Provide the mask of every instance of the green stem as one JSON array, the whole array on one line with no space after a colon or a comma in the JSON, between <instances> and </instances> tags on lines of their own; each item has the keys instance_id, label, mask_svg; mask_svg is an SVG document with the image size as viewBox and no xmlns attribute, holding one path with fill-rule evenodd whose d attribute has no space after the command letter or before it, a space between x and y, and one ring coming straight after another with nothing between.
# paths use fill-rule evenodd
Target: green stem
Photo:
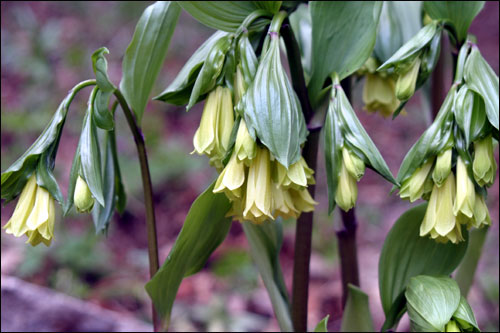
<instances>
[{"instance_id":1,"label":"green stem","mask_svg":"<svg viewBox=\"0 0 500 333\"><path fill-rule=\"evenodd\" d=\"M311 252L313 217L313 212L303 213L297 220L295 238L294 265L293 274L292 297L292 320L295 331L307 331L308 292L309 282L309 269ZM300 51L290 26L288 22L282 26L281 33L286 46L293 87L298 96L306 122L309 123L312 118L313 114L306 86L301 62ZM316 170L317 156L321 126L311 130L302 152L306 162L311 169ZM311 195L314 199L315 191L315 186L311 184L308 188Z\"/></svg>"},{"instance_id":2,"label":"green stem","mask_svg":"<svg viewBox=\"0 0 500 333\"><path fill-rule=\"evenodd\" d=\"M156 226L154 206L152 185L147 156L144 138L141 130L138 126L134 116L125 99L121 92L117 89L114 93L123 111L129 126L132 132L137 149L140 165L143 186L146 214L146 219L148 242L149 265L150 273L150 277L152 278L158 270L159 266L158 251ZM154 331L157 331L160 326L158 321L156 312L153 304L153 308L152 308Z\"/></svg>"}]
</instances>

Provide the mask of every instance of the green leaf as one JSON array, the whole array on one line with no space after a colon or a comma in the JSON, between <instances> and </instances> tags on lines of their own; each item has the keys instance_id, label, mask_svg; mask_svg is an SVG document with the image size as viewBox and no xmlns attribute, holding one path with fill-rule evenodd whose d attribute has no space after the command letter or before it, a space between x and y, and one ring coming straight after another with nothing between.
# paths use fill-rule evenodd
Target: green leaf
<instances>
[{"instance_id":1,"label":"green leaf","mask_svg":"<svg viewBox=\"0 0 500 333\"><path fill-rule=\"evenodd\" d=\"M282 2L283 1L251 1L259 8L264 9L268 11L268 12L272 14L276 14L280 9Z\"/></svg>"},{"instance_id":2,"label":"green leaf","mask_svg":"<svg viewBox=\"0 0 500 333\"><path fill-rule=\"evenodd\" d=\"M327 315L318 323L314 330L314 332L328 332L327 326L329 318L329 315Z\"/></svg>"},{"instance_id":3,"label":"green leaf","mask_svg":"<svg viewBox=\"0 0 500 333\"><path fill-rule=\"evenodd\" d=\"M79 141L74 157L70 171L70 175L68 185L67 199L66 200L63 207L63 216L67 215L72 207L74 202L74 194L76 186L76 182L80 171L81 166L80 151L80 143Z\"/></svg>"},{"instance_id":4,"label":"green leaf","mask_svg":"<svg viewBox=\"0 0 500 333\"><path fill-rule=\"evenodd\" d=\"M112 115L108 107L110 99L114 92L112 91L103 92L100 88L96 94L95 98L92 105L93 109L94 119L97 126L102 129L107 130L112 130L114 127L114 120Z\"/></svg>"},{"instance_id":5,"label":"green leaf","mask_svg":"<svg viewBox=\"0 0 500 333\"><path fill-rule=\"evenodd\" d=\"M446 98L441 107L439 112L434 121L407 153L402 163L396 179L400 185L408 178L411 176L416 169L426 162L427 159L431 156L437 155L442 150L452 145L452 133L453 117L452 106L456 89L456 85L451 87Z\"/></svg>"},{"instance_id":6,"label":"green leaf","mask_svg":"<svg viewBox=\"0 0 500 333\"><path fill-rule=\"evenodd\" d=\"M228 33L221 31L217 31L199 47L183 67L172 83L159 95L153 98L156 100L161 100L176 105L186 105L189 101L191 91L201 69L208 54L212 47L220 38L225 37Z\"/></svg>"},{"instance_id":7,"label":"green leaf","mask_svg":"<svg viewBox=\"0 0 500 333\"><path fill-rule=\"evenodd\" d=\"M233 1L229 2L225 1L179 1L178 4L198 21L207 26L212 28L229 32L235 32L240 26L247 16L260 7L254 1ZM262 30L270 21L266 19L260 19L255 21L250 27L253 30Z\"/></svg>"},{"instance_id":8,"label":"green leaf","mask_svg":"<svg viewBox=\"0 0 500 333\"><path fill-rule=\"evenodd\" d=\"M464 77L467 84L470 88L483 97L486 108L486 112L488 119L492 126L499 130L499 81L498 77L493 70L481 55L478 48L474 45L466 61L464 71Z\"/></svg>"},{"instance_id":9,"label":"green leaf","mask_svg":"<svg viewBox=\"0 0 500 333\"><path fill-rule=\"evenodd\" d=\"M397 220L387 236L382 249L379 262L379 286L381 301L387 319L389 312L399 313L405 302L399 302L400 308L391 308L404 291L410 279L415 276L423 274L432 275L450 275L461 261L467 249L467 235L463 235L466 241L456 245L450 242L443 244L429 238L419 236L420 225L425 214L427 204L422 204L407 211Z\"/></svg>"},{"instance_id":10,"label":"green leaf","mask_svg":"<svg viewBox=\"0 0 500 333\"><path fill-rule=\"evenodd\" d=\"M115 179L114 184L115 182L116 204L116 208L121 215L124 211L126 206L127 198L124 186L122 180L117 151L116 139L116 135L115 131L109 131L109 146L110 144L112 154L114 167Z\"/></svg>"},{"instance_id":11,"label":"green leaf","mask_svg":"<svg viewBox=\"0 0 500 333\"><path fill-rule=\"evenodd\" d=\"M326 78L335 72L343 79L354 72L363 65L372 52L375 44L377 28L382 2L375 1L365 2L358 2L340 1L336 2L322 1L315 1L310 3L310 8L312 23L312 74L308 89L313 106L318 105L318 97Z\"/></svg>"},{"instance_id":12,"label":"green leaf","mask_svg":"<svg viewBox=\"0 0 500 333\"><path fill-rule=\"evenodd\" d=\"M270 298L278 322L282 332L289 332L293 331L291 316L289 309L288 294L284 281L279 260L279 254L282 243L282 224L279 220L268 222L260 225L256 225L249 222L241 223L250 246L251 255L259 271Z\"/></svg>"},{"instance_id":13,"label":"green leaf","mask_svg":"<svg viewBox=\"0 0 500 333\"><path fill-rule=\"evenodd\" d=\"M424 48L432 41L436 34L441 34L441 28L438 28L438 24L434 22L425 26L412 38L407 42L400 48L386 61L377 69L382 70L392 67L401 62L405 62L414 56Z\"/></svg>"},{"instance_id":14,"label":"green leaf","mask_svg":"<svg viewBox=\"0 0 500 333\"><path fill-rule=\"evenodd\" d=\"M111 135L113 131L106 132L105 147L105 158L103 174L103 185L104 199L105 203L104 207L99 204L95 204L92 213L95 228L97 233L106 231L108 227L114 211L116 203L115 167L113 158L112 143Z\"/></svg>"},{"instance_id":15,"label":"green leaf","mask_svg":"<svg viewBox=\"0 0 500 333\"><path fill-rule=\"evenodd\" d=\"M107 71L108 67L106 58L105 57L106 54L109 54L109 50L105 47L101 47L101 48L95 51L91 56L93 69L99 89L105 92L113 91L117 88L113 84L109 78Z\"/></svg>"},{"instance_id":16,"label":"green leaf","mask_svg":"<svg viewBox=\"0 0 500 333\"><path fill-rule=\"evenodd\" d=\"M54 175L52 171L54 167L54 160L53 151L55 143L41 155L39 161L36 174L37 180L37 184L47 190L53 198L57 200L61 205L64 201L63 196Z\"/></svg>"},{"instance_id":17,"label":"green leaf","mask_svg":"<svg viewBox=\"0 0 500 333\"><path fill-rule=\"evenodd\" d=\"M469 147L470 143L478 139L481 135L486 124L486 115L484 102L481 96L468 88L467 84L463 84L455 96L453 104L453 110L455 115L455 119L459 127L464 133L467 148Z\"/></svg>"},{"instance_id":18,"label":"green leaf","mask_svg":"<svg viewBox=\"0 0 500 333\"><path fill-rule=\"evenodd\" d=\"M435 277L420 275L411 278L405 293L412 330L414 332L443 332L446 324L449 322L459 305L460 301L460 291L458 286L455 281L447 277Z\"/></svg>"},{"instance_id":19,"label":"green leaf","mask_svg":"<svg viewBox=\"0 0 500 333\"><path fill-rule=\"evenodd\" d=\"M369 296L359 288L351 284L348 284L348 295L342 319L341 332L373 332L375 331L372 318L369 307Z\"/></svg>"},{"instance_id":20,"label":"green leaf","mask_svg":"<svg viewBox=\"0 0 500 333\"><path fill-rule=\"evenodd\" d=\"M457 320L462 328L464 328L470 331L476 332L480 332L475 316L472 310L465 297L461 296L460 298L460 302L458 307L453 315L453 319Z\"/></svg>"},{"instance_id":21,"label":"green leaf","mask_svg":"<svg viewBox=\"0 0 500 333\"><path fill-rule=\"evenodd\" d=\"M251 85L257 71L258 65L258 61L256 55L250 42L247 33L243 33L238 43L238 51L240 60L240 64L242 72L243 77L247 87Z\"/></svg>"},{"instance_id":22,"label":"green leaf","mask_svg":"<svg viewBox=\"0 0 500 333\"><path fill-rule=\"evenodd\" d=\"M68 109L75 95L81 88L82 83L78 83L68 94L60 104L50 122L34 143L25 152L21 157L17 160L6 170L1 175L1 198L5 200L5 204L16 197L22 190L27 181L37 166L40 156L44 152L60 137L62 127L66 117ZM55 156L55 151L51 153Z\"/></svg>"},{"instance_id":23,"label":"green leaf","mask_svg":"<svg viewBox=\"0 0 500 333\"><path fill-rule=\"evenodd\" d=\"M190 110L192 106L198 102L200 97L212 90L215 86L217 79L221 73L223 68L226 55L230 48L232 39L232 35L226 35L217 40L209 51L202 67L194 84L186 110Z\"/></svg>"},{"instance_id":24,"label":"green leaf","mask_svg":"<svg viewBox=\"0 0 500 333\"><path fill-rule=\"evenodd\" d=\"M160 269L146 285L146 290L153 301L156 310L166 321L168 327L172 307L179 287L183 278L197 272L202 268L213 251L217 248L227 235L231 224L231 219L225 216L230 207L230 202L223 193L217 194L212 193L215 182L196 199L190 209L180 233L166 260Z\"/></svg>"},{"instance_id":25,"label":"green leaf","mask_svg":"<svg viewBox=\"0 0 500 333\"><path fill-rule=\"evenodd\" d=\"M238 111L243 114L250 133L253 137L257 136L279 162L286 167L298 161L301 155L300 145L306 141L307 131L304 116L298 99L281 63L279 48L279 38L271 38L270 47L264 55L258 68L253 82L237 106Z\"/></svg>"},{"instance_id":26,"label":"green leaf","mask_svg":"<svg viewBox=\"0 0 500 333\"><path fill-rule=\"evenodd\" d=\"M97 136L97 129L93 120L91 111L88 110L84 119L84 123L80 139L80 155L81 165L84 177L91 192L95 199L103 206L105 205L104 201L101 168L101 157L99 145L99 139ZM89 109L91 103L89 101Z\"/></svg>"},{"instance_id":27,"label":"green leaf","mask_svg":"<svg viewBox=\"0 0 500 333\"><path fill-rule=\"evenodd\" d=\"M471 23L484 6L484 1L424 1L424 9L431 18L437 20L443 20L451 24L454 28L460 43L464 41L467 35L468 30Z\"/></svg>"},{"instance_id":28,"label":"green leaf","mask_svg":"<svg viewBox=\"0 0 500 333\"><path fill-rule=\"evenodd\" d=\"M311 76L312 60L312 25L310 12L308 6L304 4L300 4L294 12L290 14L289 18L291 26L300 49L302 67L303 67L306 84L308 84Z\"/></svg>"},{"instance_id":29,"label":"green leaf","mask_svg":"<svg viewBox=\"0 0 500 333\"><path fill-rule=\"evenodd\" d=\"M340 86L336 88L339 101L338 117L340 125L340 130L343 134L345 144L355 152L365 162L366 166L378 173L387 180L393 184L398 185L386 163L375 145L361 124L354 111L342 88Z\"/></svg>"},{"instance_id":30,"label":"green leaf","mask_svg":"<svg viewBox=\"0 0 500 333\"><path fill-rule=\"evenodd\" d=\"M169 43L177 22L180 12L180 8L177 3L165 1L159 1L146 8L138 22L131 42L127 48L124 57L122 67L123 76L120 85L120 89L124 96L127 102L134 112L138 123L140 123L150 94L165 58Z\"/></svg>"},{"instance_id":31,"label":"green leaf","mask_svg":"<svg viewBox=\"0 0 500 333\"><path fill-rule=\"evenodd\" d=\"M374 50L375 55L379 61L384 62L392 56L399 48L416 34L422 28L421 17L421 13L422 1L408 1L404 2L394 1L384 1L379 22L376 42Z\"/></svg>"}]
</instances>

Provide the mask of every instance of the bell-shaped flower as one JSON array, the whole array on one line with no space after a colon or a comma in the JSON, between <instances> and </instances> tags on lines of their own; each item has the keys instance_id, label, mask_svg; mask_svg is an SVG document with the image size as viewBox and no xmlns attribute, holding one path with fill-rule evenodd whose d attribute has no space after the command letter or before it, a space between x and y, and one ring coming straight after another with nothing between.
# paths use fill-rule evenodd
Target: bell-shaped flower
<instances>
[{"instance_id":1,"label":"bell-shaped flower","mask_svg":"<svg viewBox=\"0 0 500 333\"><path fill-rule=\"evenodd\" d=\"M357 156L353 153L349 152L349 151L346 147L342 147L342 155L346 168L350 175L356 179L358 182L364 174L365 170L365 165L363 161Z\"/></svg>"},{"instance_id":2,"label":"bell-shaped flower","mask_svg":"<svg viewBox=\"0 0 500 333\"><path fill-rule=\"evenodd\" d=\"M232 200L241 199L242 193L242 188L244 184L245 178L245 167L243 163L237 160L236 154L234 151L229 161L219 176L216 182L214 187L213 192L216 193L224 192L229 199Z\"/></svg>"},{"instance_id":3,"label":"bell-shaped flower","mask_svg":"<svg viewBox=\"0 0 500 333\"><path fill-rule=\"evenodd\" d=\"M491 220L488 208L486 204L483 196L476 192L476 196L475 200L474 211L473 219L470 219L467 227L469 228L473 227L480 228L486 225L491 225Z\"/></svg>"},{"instance_id":4,"label":"bell-shaped flower","mask_svg":"<svg viewBox=\"0 0 500 333\"><path fill-rule=\"evenodd\" d=\"M339 175L337 188L335 198L337 205L342 209L347 212L354 207L357 199L357 184L356 180L347 170L346 164L343 158Z\"/></svg>"},{"instance_id":5,"label":"bell-shaped flower","mask_svg":"<svg viewBox=\"0 0 500 333\"><path fill-rule=\"evenodd\" d=\"M416 83L418 76L421 61L418 55L402 72L398 77L396 84L396 97L401 101L405 101L409 99L414 93L416 87Z\"/></svg>"},{"instance_id":6,"label":"bell-shaped flower","mask_svg":"<svg viewBox=\"0 0 500 333\"><path fill-rule=\"evenodd\" d=\"M288 189L293 202L294 207L299 211L298 217L301 212L312 212L318 203L312 197L309 192L307 188L302 189L298 190L292 189Z\"/></svg>"},{"instance_id":7,"label":"bell-shaped flower","mask_svg":"<svg viewBox=\"0 0 500 333\"><path fill-rule=\"evenodd\" d=\"M435 184L439 187L442 185L450 173L451 171L452 149L448 148L440 153L437 157L435 166L432 174L432 178Z\"/></svg>"},{"instance_id":8,"label":"bell-shaped flower","mask_svg":"<svg viewBox=\"0 0 500 333\"><path fill-rule=\"evenodd\" d=\"M493 184L496 172L497 166L493 153L493 144L491 135L483 139L474 143L475 155L474 154L473 169L474 177L477 183L481 186L490 186Z\"/></svg>"},{"instance_id":9,"label":"bell-shaped flower","mask_svg":"<svg viewBox=\"0 0 500 333\"><path fill-rule=\"evenodd\" d=\"M257 147L256 157L252 161L249 168L248 175L246 193L245 208L243 212L244 219L256 223L261 223L268 219L274 219L271 212L273 199L272 198L272 188L271 173L270 154L267 148L263 148Z\"/></svg>"},{"instance_id":10,"label":"bell-shaped flower","mask_svg":"<svg viewBox=\"0 0 500 333\"><path fill-rule=\"evenodd\" d=\"M422 196L424 192L426 182L434 162L434 157L432 157L423 165L416 170L410 177L403 181L400 189L399 194L402 199L406 199L409 198L410 202L414 202Z\"/></svg>"},{"instance_id":11,"label":"bell-shaped flower","mask_svg":"<svg viewBox=\"0 0 500 333\"><path fill-rule=\"evenodd\" d=\"M385 76L380 73L374 74L366 74L362 97L364 104L364 110L371 112L379 111L384 117L388 117L396 110L400 103L395 94L395 82L390 76L386 75Z\"/></svg>"},{"instance_id":12,"label":"bell-shaped flower","mask_svg":"<svg viewBox=\"0 0 500 333\"><path fill-rule=\"evenodd\" d=\"M300 160L291 165L290 165L288 169L276 160L275 163L275 180L280 187L287 188L293 188L299 190L306 187L311 184L315 184L314 176L314 170L308 167L307 163L301 155Z\"/></svg>"},{"instance_id":13,"label":"bell-shaped flower","mask_svg":"<svg viewBox=\"0 0 500 333\"><path fill-rule=\"evenodd\" d=\"M257 145L250 135L247 128L246 124L243 118L242 118L239 125L238 130L236 137L235 143L235 147L234 149L236 154L239 161L245 162L246 165L249 165L250 161L255 158Z\"/></svg>"},{"instance_id":14,"label":"bell-shaped flower","mask_svg":"<svg viewBox=\"0 0 500 333\"><path fill-rule=\"evenodd\" d=\"M455 216L462 214L469 218L473 217L476 196L473 182L471 180L468 175L466 166L462 159L459 156L457 160L456 170L457 174L456 177L456 199L454 204L453 211Z\"/></svg>"},{"instance_id":15,"label":"bell-shaped flower","mask_svg":"<svg viewBox=\"0 0 500 333\"><path fill-rule=\"evenodd\" d=\"M38 245L41 242L48 246L50 245L53 237L54 224L55 220L55 213L54 200L47 190L37 185L36 180L36 176L34 173L29 179L22 191L14 212L11 218L4 227L7 233L12 234L17 237L21 236L25 234L29 237L27 242L34 246Z\"/></svg>"},{"instance_id":16,"label":"bell-shaped flower","mask_svg":"<svg viewBox=\"0 0 500 333\"><path fill-rule=\"evenodd\" d=\"M85 180L79 175L77 179L75 188L74 197L74 203L76 208L79 213L86 213L91 211L94 205L94 199L88 186Z\"/></svg>"},{"instance_id":17,"label":"bell-shaped flower","mask_svg":"<svg viewBox=\"0 0 500 333\"><path fill-rule=\"evenodd\" d=\"M453 237L452 233L455 234L456 230L454 230L457 224L456 216L453 213L453 205L455 198L455 177L451 172L441 187L434 185L424 218L420 227L420 236L424 236L430 233L432 238L443 237Z\"/></svg>"},{"instance_id":18,"label":"bell-shaped flower","mask_svg":"<svg viewBox=\"0 0 500 333\"><path fill-rule=\"evenodd\" d=\"M296 218L300 215L300 211L295 208L291 195L289 190L283 189L274 183L272 187L273 192L273 206L274 208L273 217L276 218L280 216L286 219L289 218Z\"/></svg>"}]
</instances>

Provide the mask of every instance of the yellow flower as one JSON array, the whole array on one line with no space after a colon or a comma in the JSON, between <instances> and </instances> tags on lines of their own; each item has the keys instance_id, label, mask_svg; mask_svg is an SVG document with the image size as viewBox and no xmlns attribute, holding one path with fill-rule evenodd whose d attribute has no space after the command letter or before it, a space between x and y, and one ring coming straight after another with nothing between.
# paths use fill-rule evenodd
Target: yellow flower
<instances>
[{"instance_id":1,"label":"yellow flower","mask_svg":"<svg viewBox=\"0 0 500 333\"><path fill-rule=\"evenodd\" d=\"M243 214L244 219L256 223L261 223L268 219L274 219L271 212L272 206L272 192L271 169L269 151L265 148L257 147L257 153L250 166L248 174L245 207Z\"/></svg>"},{"instance_id":2,"label":"yellow flower","mask_svg":"<svg viewBox=\"0 0 500 333\"><path fill-rule=\"evenodd\" d=\"M37 185L36 180L36 176L34 173L29 179L22 191L12 217L4 227L7 233L19 237L25 234L29 237L27 242L34 246L38 245L41 242L48 246L50 245L53 237L53 233L55 218L55 213L54 200L47 190Z\"/></svg>"},{"instance_id":3,"label":"yellow flower","mask_svg":"<svg viewBox=\"0 0 500 333\"><path fill-rule=\"evenodd\" d=\"M242 193L242 189L245 179L245 167L243 163L238 161L236 157L236 153L233 153L228 163L219 176L214 187L213 192L216 193L224 192L229 199L233 200L241 198Z\"/></svg>"},{"instance_id":4,"label":"yellow flower","mask_svg":"<svg viewBox=\"0 0 500 333\"><path fill-rule=\"evenodd\" d=\"M437 158L435 166L432 174L432 178L434 182L437 186L441 186L451 171L451 167L452 149L448 148L440 153Z\"/></svg>"},{"instance_id":5,"label":"yellow flower","mask_svg":"<svg viewBox=\"0 0 500 333\"><path fill-rule=\"evenodd\" d=\"M239 102L246 90L246 84L242 73L239 65L238 64L234 80L234 84L235 104Z\"/></svg>"},{"instance_id":6,"label":"yellow flower","mask_svg":"<svg viewBox=\"0 0 500 333\"><path fill-rule=\"evenodd\" d=\"M290 189L289 192L291 196L293 203L294 207L299 211L299 213L297 217L300 216L301 211L302 212L311 212L314 210L314 206L318 204L311 196L307 188L304 188L300 190Z\"/></svg>"},{"instance_id":7,"label":"yellow flower","mask_svg":"<svg viewBox=\"0 0 500 333\"><path fill-rule=\"evenodd\" d=\"M358 156L353 153L349 152L348 148L343 147L342 150L343 161L344 161L346 168L350 175L356 179L358 182L364 174L365 170L365 165L363 161Z\"/></svg>"},{"instance_id":8,"label":"yellow flower","mask_svg":"<svg viewBox=\"0 0 500 333\"><path fill-rule=\"evenodd\" d=\"M475 154L473 164L473 169L474 177L477 183L481 186L490 186L493 184L496 172L497 167L496 162L493 155L493 144L491 135L481 140L474 143Z\"/></svg>"},{"instance_id":9,"label":"yellow flower","mask_svg":"<svg viewBox=\"0 0 500 333\"><path fill-rule=\"evenodd\" d=\"M273 201L274 210L273 217L276 218L280 216L284 218L296 218L300 215L300 211L295 208L293 200L289 190L283 189L274 183L272 187Z\"/></svg>"},{"instance_id":10,"label":"yellow flower","mask_svg":"<svg viewBox=\"0 0 500 333\"><path fill-rule=\"evenodd\" d=\"M234 150L235 150L238 160L244 162L248 165L253 158L255 158L256 152L256 147L257 147L256 143L252 138L249 133L244 119L241 119L236 137Z\"/></svg>"},{"instance_id":11,"label":"yellow flower","mask_svg":"<svg viewBox=\"0 0 500 333\"><path fill-rule=\"evenodd\" d=\"M82 177L78 176L75 189L74 196L74 201L76 209L80 213L86 213L91 211L94 205L94 199L86 182Z\"/></svg>"},{"instance_id":12,"label":"yellow flower","mask_svg":"<svg viewBox=\"0 0 500 333\"><path fill-rule=\"evenodd\" d=\"M456 216L453 213L453 205L455 198L455 177L451 172L441 187L434 185L425 215L420 228L420 236L424 236L430 233L431 238L435 238L442 237L447 238L454 242L461 240L460 226L457 222ZM460 233L460 239L457 234L457 233Z\"/></svg>"},{"instance_id":13,"label":"yellow flower","mask_svg":"<svg viewBox=\"0 0 500 333\"><path fill-rule=\"evenodd\" d=\"M462 214L471 219L473 216L476 195L475 194L474 184L469 177L467 172L467 168L465 164L459 156L457 162L456 170L457 174L456 179L456 198L453 209L453 212L455 216Z\"/></svg>"},{"instance_id":14,"label":"yellow flower","mask_svg":"<svg viewBox=\"0 0 500 333\"><path fill-rule=\"evenodd\" d=\"M461 332L461 331L457 324L454 320L450 320L446 325L445 328L445 332Z\"/></svg>"},{"instance_id":15,"label":"yellow flower","mask_svg":"<svg viewBox=\"0 0 500 333\"><path fill-rule=\"evenodd\" d=\"M233 106L231 94L229 88L224 88L219 86L209 94L206 101L201 120L200 125L195 134L193 139L194 151L200 154L205 154L211 157L211 164L213 164L218 168L222 168L222 161L227 151L234 122Z\"/></svg>"},{"instance_id":16,"label":"yellow flower","mask_svg":"<svg viewBox=\"0 0 500 333\"><path fill-rule=\"evenodd\" d=\"M414 202L422 196L424 192L427 178L432 167L434 161L434 157L432 157L423 165L414 172L412 176L403 181L399 193L400 197L403 199L409 198L410 202Z\"/></svg>"},{"instance_id":17,"label":"yellow flower","mask_svg":"<svg viewBox=\"0 0 500 333\"><path fill-rule=\"evenodd\" d=\"M476 192L474 211L473 219L469 220L467 227L471 228L472 226L476 228L480 228L485 225L491 225L491 220L488 208L484 200L483 196Z\"/></svg>"},{"instance_id":18,"label":"yellow flower","mask_svg":"<svg viewBox=\"0 0 500 333\"><path fill-rule=\"evenodd\" d=\"M302 155L301 158L295 163L289 166L288 170L282 164L275 160L275 179L278 185L284 188L293 188L299 190L306 187L310 184L315 184L314 175L314 170L310 169L307 164Z\"/></svg>"},{"instance_id":19,"label":"yellow flower","mask_svg":"<svg viewBox=\"0 0 500 333\"><path fill-rule=\"evenodd\" d=\"M418 76L421 61L419 56L417 56L404 72L401 73L398 78L396 84L396 97L401 101L405 101L409 99L414 93Z\"/></svg>"},{"instance_id":20,"label":"yellow flower","mask_svg":"<svg viewBox=\"0 0 500 333\"><path fill-rule=\"evenodd\" d=\"M335 198L337 205L345 211L349 211L355 205L357 198L357 185L356 180L347 170L346 164L343 158L339 176L337 188Z\"/></svg>"},{"instance_id":21,"label":"yellow flower","mask_svg":"<svg viewBox=\"0 0 500 333\"><path fill-rule=\"evenodd\" d=\"M389 76L384 77L379 74L372 74L368 73L365 77L365 82L362 96L364 104L364 110L371 112L379 111L384 117L388 117L396 110L400 103L395 94L395 84L393 79Z\"/></svg>"}]
</instances>

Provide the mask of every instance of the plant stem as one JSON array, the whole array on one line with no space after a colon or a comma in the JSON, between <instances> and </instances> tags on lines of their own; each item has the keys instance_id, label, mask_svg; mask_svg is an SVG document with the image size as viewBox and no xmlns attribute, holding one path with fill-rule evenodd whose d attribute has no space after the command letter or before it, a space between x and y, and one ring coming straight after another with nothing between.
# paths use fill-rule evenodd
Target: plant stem
<instances>
[{"instance_id":1,"label":"plant stem","mask_svg":"<svg viewBox=\"0 0 500 333\"><path fill-rule=\"evenodd\" d=\"M292 320L295 331L307 331L308 292L309 282L309 268L311 252L313 217L313 212L308 212L301 215L297 220L295 238L294 265L293 274L292 297ZM306 122L309 123L312 117L313 113L305 83L299 48L287 19L280 30L286 46L293 87L298 96ZM306 162L311 169L316 170L317 155L320 135L320 127L311 130L303 150L303 156ZM311 195L314 199L315 191L315 186L311 184L308 188Z\"/></svg>"},{"instance_id":2,"label":"plant stem","mask_svg":"<svg viewBox=\"0 0 500 333\"><path fill-rule=\"evenodd\" d=\"M357 221L355 214L355 206L347 212L340 209L343 225L343 229L336 232L338 240L339 253L341 269L342 287L342 307L344 308L346 303L348 292L348 285L349 283L360 287L356 239ZM351 76L341 81L341 85L348 99L351 100Z\"/></svg>"},{"instance_id":3,"label":"plant stem","mask_svg":"<svg viewBox=\"0 0 500 333\"><path fill-rule=\"evenodd\" d=\"M148 242L149 266L151 279L158 270L159 266L157 236L152 186L144 138L141 130L138 126L134 115L121 92L117 89L114 93L123 111L129 126L132 132L137 149L140 165L143 186L146 214L146 219ZM152 311L154 332L156 332L160 326L159 324L157 315L153 305Z\"/></svg>"}]
</instances>

